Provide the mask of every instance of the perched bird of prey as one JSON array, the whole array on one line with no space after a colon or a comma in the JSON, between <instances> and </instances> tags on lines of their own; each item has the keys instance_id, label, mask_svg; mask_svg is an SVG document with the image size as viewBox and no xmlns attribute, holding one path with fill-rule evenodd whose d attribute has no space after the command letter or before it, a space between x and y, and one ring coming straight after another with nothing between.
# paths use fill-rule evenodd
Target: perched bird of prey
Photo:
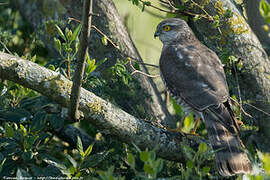
<instances>
[{"instance_id":1,"label":"perched bird of prey","mask_svg":"<svg viewBox=\"0 0 270 180\"><path fill-rule=\"evenodd\" d=\"M186 114L192 112L203 120L206 126L210 143L215 152L215 156L218 172L223 176L232 176L238 174L244 174L251 173L252 169L250 161L247 155L244 151L244 146L239 136L239 129L236 118L232 110L226 79L222 64L217 55L211 50L201 43L196 37L185 21L177 18L172 18L163 21L158 25L154 36L159 38L163 44L160 60L160 69L162 78L171 95L183 108Z\"/></svg>"}]
</instances>

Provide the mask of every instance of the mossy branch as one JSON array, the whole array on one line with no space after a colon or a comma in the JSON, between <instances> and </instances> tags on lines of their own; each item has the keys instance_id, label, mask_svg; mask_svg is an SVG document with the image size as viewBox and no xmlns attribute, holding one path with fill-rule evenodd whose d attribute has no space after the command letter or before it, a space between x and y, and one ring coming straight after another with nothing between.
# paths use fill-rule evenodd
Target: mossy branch
<instances>
[{"instance_id":1,"label":"mossy branch","mask_svg":"<svg viewBox=\"0 0 270 180\"><path fill-rule=\"evenodd\" d=\"M154 126L127 113L114 105L90 92L82 88L81 91L81 96L79 105L79 109L84 115L84 120L88 121L96 126L105 133L109 134L121 141L125 142L129 144L134 144L143 149L147 148L156 150L158 156L170 160L179 161L181 162L185 160L185 155L183 145L188 145L195 149L202 140L198 137L184 137L177 133L173 133ZM72 82L67 79L59 73L52 71L30 61L25 60L15 56L0 52L0 78L12 81L34 90L53 100L57 103L65 107L68 107L70 103L70 98Z\"/></svg>"}]
</instances>

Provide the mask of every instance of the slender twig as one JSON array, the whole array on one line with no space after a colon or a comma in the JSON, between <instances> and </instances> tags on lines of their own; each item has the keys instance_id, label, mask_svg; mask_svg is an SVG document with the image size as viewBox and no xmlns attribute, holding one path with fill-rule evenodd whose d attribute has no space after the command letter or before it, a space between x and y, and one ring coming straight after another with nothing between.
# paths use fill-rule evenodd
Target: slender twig
<instances>
[{"instance_id":1,"label":"slender twig","mask_svg":"<svg viewBox=\"0 0 270 180\"><path fill-rule=\"evenodd\" d=\"M81 23L81 21L75 18L71 17L70 18L69 16L68 21L75 21L79 23Z\"/></svg>"},{"instance_id":2,"label":"slender twig","mask_svg":"<svg viewBox=\"0 0 270 180\"><path fill-rule=\"evenodd\" d=\"M172 12L175 12L176 8L175 9L174 4L173 6L170 0L167 0L168 4L170 7Z\"/></svg>"},{"instance_id":3,"label":"slender twig","mask_svg":"<svg viewBox=\"0 0 270 180\"><path fill-rule=\"evenodd\" d=\"M159 66L151 64L140 62L140 59L138 59L134 57L132 57L126 54L121 51L119 46L111 40L108 36L95 26L93 25L90 26L103 36L105 36L107 39L113 46L115 48L124 56L125 56L131 60L129 61L133 61L143 65L150 66L155 68L159 68ZM79 22L80 24L80 20L70 17L69 19L68 17L69 20ZM141 74L143 74L149 77L151 77L155 78L156 76L145 74L147 73L142 72ZM132 72L133 74L135 73L139 73L138 70L137 70L134 68L136 71L137 72Z\"/></svg>"},{"instance_id":4,"label":"slender twig","mask_svg":"<svg viewBox=\"0 0 270 180\"><path fill-rule=\"evenodd\" d=\"M270 113L264 111L259 108L258 108L255 106L251 104L247 103L244 102L243 104L247 105L265 114L268 116L270 116Z\"/></svg>"},{"instance_id":5,"label":"slender twig","mask_svg":"<svg viewBox=\"0 0 270 180\"><path fill-rule=\"evenodd\" d=\"M237 101L232 98L230 98L234 104L238 106L243 113L247 116L251 118L253 118L250 114L246 112L243 108Z\"/></svg>"},{"instance_id":6,"label":"slender twig","mask_svg":"<svg viewBox=\"0 0 270 180\"><path fill-rule=\"evenodd\" d=\"M165 93L165 101L167 106L169 106L170 98L170 94L168 90L166 88Z\"/></svg>"},{"instance_id":7,"label":"slender twig","mask_svg":"<svg viewBox=\"0 0 270 180\"><path fill-rule=\"evenodd\" d=\"M240 108L242 103L241 92L239 82L237 74L237 69L236 71L235 63L233 63L233 66L232 64L235 73L235 77L237 85L238 97L240 102L240 106L239 104ZM241 111L240 114L241 116Z\"/></svg>"},{"instance_id":8,"label":"slender twig","mask_svg":"<svg viewBox=\"0 0 270 180\"><path fill-rule=\"evenodd\" d=\"M157 65L147 63L139 62L136 60L132 60L131 58L131 61L138 62L136 63L141 64L146 66L150 66L155 68L159 68L159 66Z\"/></svg>"},{"instance_id":9,"label":"slender twig","mask_svg":"<svg viewBox=\"0 0 270 180\"><path fill-rule=\"evenodd\" d=\"M132 75L136 73L138 73L148 77L153 78L160 77L160 75L151 75L144 72L137 70L132 64L130 60L129 63L133 71L131 74Z\"/></svg>"},{"instance_id":10,"label":"slender twig","mask_svg":"<svg viewBox=\"0 0 270 180\"><path fill-rule=\"evenodd\" d=\"M166 0L167 1L161 0L159 0L160 2L168 5L168 1Z\"/></svg>"},{"instance_id":11,"label":"slender twig","mask_svg":"<svg viewBox=\"0 0 270 180\"><path fill-rule=\"evenodd\" d=\"M11 52L7 47L1 40L0 42L1 44L9 54L13 54Z\"/></svg>"},{"instance_id":12,"label":"slender twig","mask_svg":"<svg viewBox=\"0 0 270 180\"><path fill-rule=\"evenodd\" d=\"M210 21L214 21L213 20L212 18L208 18L208 16L206 15L198 14L187 11L182 11L182 14L184 14L192 16L198 16L202 18L206 19Z\"/></svg>"},{"instance_id":13,"label":"slender twig","mask_svg":"<svg viewBox=\"0 0 270 180\"><path fill-rule=\"evenodd\" d=\"M207 15L209 19L213 21L213 17L201 6L197 3L195 1L191 0L191 2L203 11L206 15L206 17Z\"/></svg>"},{"instance_id":14,"label":"slender twig","mask_svg":"<svg viewBox=\"0 0 270 180\"><path fill-rule=\"evenodd\" d=\"M177 14L176 12L169 11L158 7L151 4L150 4L146 6L149 6L160 11L168 13ZM146 2L142 0L138 0L141 1L139 2L146 3Z\"/></svg>"},{"instance_id":15,"label":"slender twig","mask_svg":"<svg viewBox=\"0 0 270 180\"><path fill-rule=\"evenodd\" d=\"M111 39L107 37L105 33L104 33L95 26L93 24L91 27L101 34L105 37L106 37L106 38L115 48L119 50L121 48L119 46L114 43Z\"/></svg>"},{"instance_id":16,"label":"slender twig","mask_svg":"<svg viewBox=\"0 0 270 180\"><path fill-rule=\"evenodd\" d=\"M147 63L141 62L140 63L141 60L137 58L130 56L122 52L120 52L120 53L131 61L136 62L139 64L152 67L157 68L159 68L159 66L157 65Z\"/></svg>"},{"instance_id":17,"label":"slender twig","mask_svg":"<svg viewBox=\"0 0 270 180\"><path fill-rule=\"evenodd\" d=\"M88 15L93 13L92 12L92 0L85 0L84 3L83 7L82 28L80 39L80 45L78 53L78 60L73 80L73 82L70 100L69 115L71 119L75 120L79 120L80 116L78 111L79 103L81 88L83 77L85 65L86 57L88 50L88 40L90 36L91 22L91 17L93 17Z\"/></svg>"},{"instance_id":18,"label":"slender twig","mask_svg":"<svg viewBox=\"0 0 270 180\"><path fill-rule=\"evenodd\" d=\"M198 16L202 18L207 19L209 21L213 21L213 19L211 15L208 14L210 13L206 13L208 12L204 10L200 5L193 1L192 1L195 5L199 7L205 14L205 15L193 13L194 12L184 11L186 10L178 11L178 14L179 13L192 16ZM172 10L176 10L179 8L175 7L176 6L172 3L173 2L169 0L163 1L165 0L158 0L162 3L168 5ZM177 15L177 12L175 12L176 13ZM172 13L171 11L170 13Z\"/></svg>"},{"instance_id":19,"label":"slender twig","mask_svg":"<svg viewBox=\"0 0 270 180\"><path fill-rule=\"evenodd\" d=\"M119 50L121 48L116 44L111 40L111 39L107 37L105 33L104 33L94 25L90 25L92 26L90 27L94 29L103 36L106 37L106 38L115 48ZM70 17L68 18L71 22L72 20L80 23L80 20Z\"/></svg>"}]
</instances>

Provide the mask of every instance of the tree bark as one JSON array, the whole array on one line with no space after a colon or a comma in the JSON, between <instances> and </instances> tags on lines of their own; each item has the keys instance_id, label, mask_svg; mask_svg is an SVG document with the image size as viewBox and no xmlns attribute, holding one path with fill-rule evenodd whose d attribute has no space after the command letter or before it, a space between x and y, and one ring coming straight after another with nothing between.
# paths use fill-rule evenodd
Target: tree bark
<instances>
[{"instance_id":1,"label":"tree bark","mask_svg":"<svg viewBox=\"0 0 270 180\"><path fill-rule=\"evenodd\" d=\"M120 140L129 144L134 144L143 149L147 148L150 149L155 149L158 156L169 160L181 162L186 161L183 144L188 145L193 148L197 148L199 143L203 141L197 137L184 137L177 133L172 133L154 126L127 113L109 102L104 100L92 93L82 88L79 106L79 110L84 114L84 120L88 121L93 124L106 133L116 137ZM64 107L68 107L70 102L70 97L72 82L67 79L59 73L50 70L30 61L25 60L15 56L0 52L0 78L12 81L34 90L48 97Z\"/></svg>"},{"instance_id":2,"label":"tree bark","mask_svg":"<svg viewBox=\"0 0 270 180\"><path fill-rule=\"evenodd\" d=\"M226 26L228 28L234 28L240 26L248 31L238 34L232 34L225 36L223 49L226 50L241 60L243 64L242 70L237 70L235 73L228 77L228 83L232 93L237 95L242 98L243 102L248 102L253 105L262 110L269 113L270 107L270 63L266 53L262 47L258 39L233 3L229 0L211 0L209 4L205 6L205 10L212 16L219 14L216 6L218 2L223 2L223 6L224 10L229 9L233 12L236 19L232 27ZM215 36L225 35L219 32L217 28L213 28L210 22L202 18L201 20L194 22L192 28L199 38L204 41L205 44L213 50L221 57L221 53L218 47L219 42L212 38ZM270 125L270 116L249 106L244 103L243 107L254 117L253 121L259 125L259 136L256 136L256 139L261 141L260 148L269 151ZM240 90L240 95L237 88L239 84ZM199 13L204 13L199 10L196 11ZM200 3L200 0L196 1ZM236 78L236 77L238 78L238 83Z\"/></svg>"},{"instance_id":3,"label":"tree bark","mask_svg":"<svg viewBox=\"0 0 270 180\"><path fill-rule=\"evenodd\" d=\"M269 32L267 32L263 29L263 25L265 25L267 24L264 20L260 13L259 8L259 4L261 0L246 0L245 3L246 12L248 19L248 24L249 24L251 28L257 36L264 48L268 55L270 54L270 41Z\"/></svg>"},{"instance_id":4,"label":"tree bark","mask_svg":"<svg viewBox=\"0 0 270 180\"><path fill-rule=\"evenodd\" d=\"M117 59L126 59L128 56L141 62L143 62L127 31L121 20L121 19L113 3L111 0L94 0L92 24L96 26L110 38L114 43L120 47L120 51L110 43L105 47L101 42L102 35L92 28L89 47L90 50L89 55L97 60L108 58L109 65L115 63ZM82 2L79 0L54 0L31 2L28 0L14 0L24 18L37 30L44 27L44 23L48 20L58 20L60 19L67 22L68 17L79 19L81 19L82 11ZM157 88L152 79L136 73L135 78L139 80L144 90L149 94L151 98L147 99L141 104L149 115L151 115L158 122L164 124L171 124L172 117L168 111L166 106L161 97L160 92L158 92ZM55 52L52 36L45 30L45 34L41 34L42 39L49 48L51 52ZM145 66L139 66L143 71L148 72ZM99 16L95 16L96 13Z\"/></svg>"}]
</instances>

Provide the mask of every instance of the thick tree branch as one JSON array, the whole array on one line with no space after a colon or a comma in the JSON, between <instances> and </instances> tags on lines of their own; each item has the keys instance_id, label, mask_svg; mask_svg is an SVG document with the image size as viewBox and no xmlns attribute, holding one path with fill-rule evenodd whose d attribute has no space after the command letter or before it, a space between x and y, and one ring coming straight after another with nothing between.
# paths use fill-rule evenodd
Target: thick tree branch
<instances>
[{"instance_id":1,"label":"thick tree branch","mask_svg":"<svg viewBox=\"0 0 270 180\"><path fill-rule=\"evenodd\" d=\"M85 66L86 55L88 51L88 40L90 36L92 7L92 0L85 0L84 3L83 7L82 28L80 39L80 45L78 53L78 59L76 68L73 80L73 84L72 89L70 102L71 101L69 109L69 115L71 119L78 120L80 115L79 116L78 110L79 104L79 100L84 72Z\"/></svg>"},{"instance_id":2,"label":"thick tree branch","mask_svg":"<svg viewBox=\"0 0 270 180\"><path fill-rule=\"evenodd\" d=\"M118 59L126 59L127 57L131 57L142 62L142 60L127 31L116 9L112 0L100 0L96 1L93 1L93 14L99 14L99 16L92 16L92 25L94 25L113 41L119 48L115 48L115 46L110 44L104 46L101 41L102 35L92 28L89 47L89 53L93 59L100 60L106 58L108 59L102 68L106 68L114 63ZM13 0L13 5L17 6L23 16L37 31L40 29L44 29L44 22L52 20L59 20L68 21L69 18L81 19L82 11L82 1L76 0L70 0L62 1L64 0L49 1L46 3L48 1L40 1L34 2L27 0ZM147 115L152 116L154 120L167 124L173 125L175 124L162 99L161 95L152 79L139 74L137 74L133 77L139 81L143 89L149 94L151 98L145 98L145 102L141 103L145 110ZM53 39L45 30L45 33L39 35L48 47L51 52L55 52ZM144 65L140 65L140 69L147 73L149 73ZM44 11L44 6L48 5L50 3L48 8L49 12ZM133 71L128 67L127 67L130 72ZM134 102L128 102L132 104ZM134 104L135 107L138 104Z\"/></svg>"},{"instance_id":3,"label":"thick tree branch","mask_svg":"<svg viewBox=\"0 0 270 180\"><path fill-rule=\"evenodd\" d=\"M82 88L80 97L79 110L84 113L85 120L95 125L105 133L115 136L117 139L130 144L134 143L141 148L155 149L158 155L163 158L176 161L182 161L186 158L182 148L182 144L188 145L195 148L202 140L197 137L191 137L188 139L177 133L172 133L154 126L127 113L109 102L104 100L92 93ZM72 84L73 83L59 73L52 71L32 62L4 53L0 53L0 78L9 80L35 90L53 100L64 107L68 107L70 102L70 95Z\"/></svg>"}]
</instances>

